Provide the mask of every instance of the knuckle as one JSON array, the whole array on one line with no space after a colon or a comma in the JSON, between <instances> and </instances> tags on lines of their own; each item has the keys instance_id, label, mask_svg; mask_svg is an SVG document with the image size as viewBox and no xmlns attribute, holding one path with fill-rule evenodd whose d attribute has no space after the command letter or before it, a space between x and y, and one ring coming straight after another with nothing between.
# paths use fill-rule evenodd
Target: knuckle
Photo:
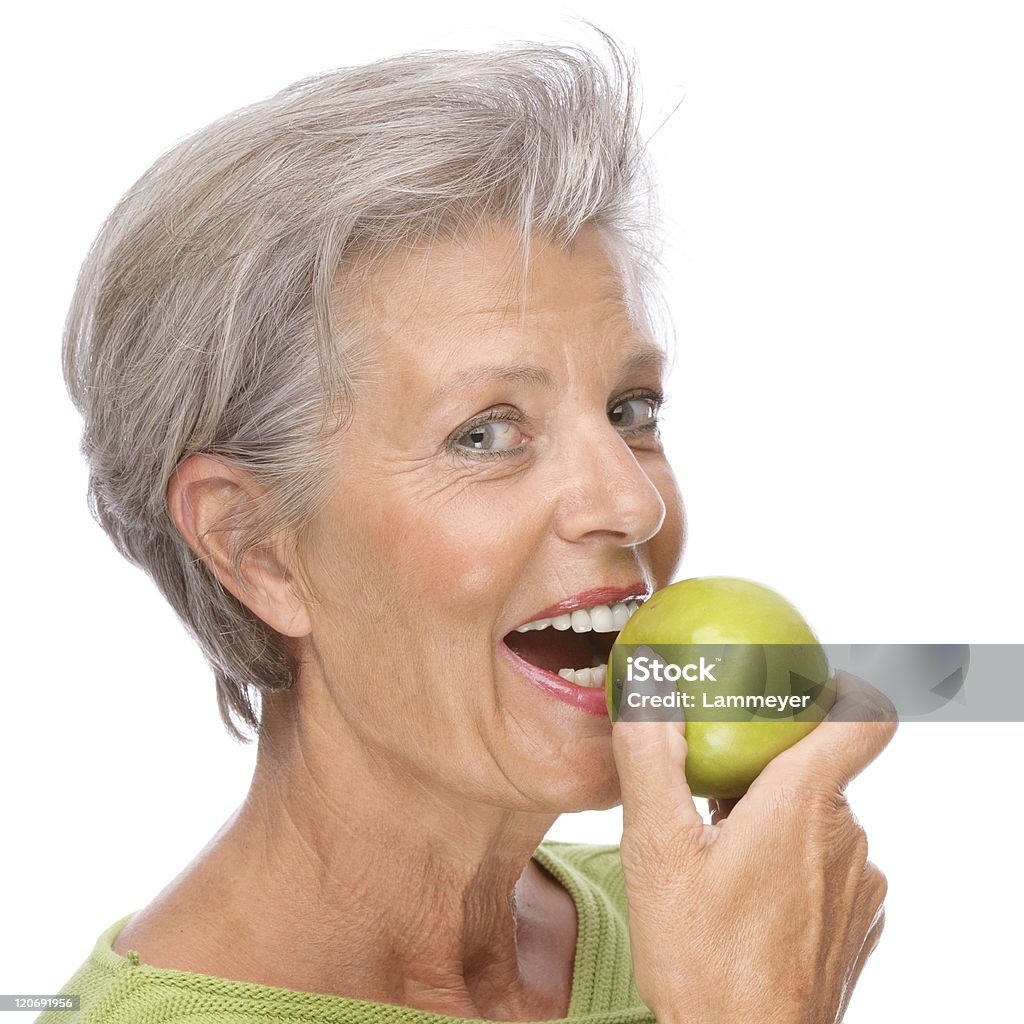
<instances>
[{"instance_id":1,"label":"knuckle","mask_svg":"<svg viewBox=\"0 0 1024 1024\"><path fill-rule=\"evenodd\" d=\"M898 729L898 722L894 705L888 698L884 698L887 707L876 709L876 717L864 723L864 728L873 731L875 735L880 737L878 746L881 751L891 742Z\"/></svg>"},{"instance_id":2,"label":"knuckle","mask_svg":"<svg viewBox=\"0 0 1024 1024\"><path fill-rule=\"evenodd\" d=\"M863 878L867 863L867 837L863 829L858 824L851 832L844 845L844 852L851 876L854 880L859 876Z\"/></svg>"},{"instance_id":3,"label":"knuckle","mask_svg":"<svg viewBox=\"0 0 1024 1024\"><path fill-rule=\"evenodd\" d=\"M885 722L890 724L894 733L898 717L895 706L886 694L866 680L849 672L841 670L835 674L841 694L835 708L839 720L862 722Z\"/></svg>"},{"instance_id":4,"label":"knuckle","mask_svg":"<svg viewBox=\"0 0 1024 1024\"><path fill-rule=\"evenodd\" d=\"M852 874L863 874L868 863L869 843L867 833L854 814L844 796L841 806L837 807L837 844L841 856L845 858Z\"/></svg>"},{"instance_id":5,"label":"knuckle","mask_svg":"<svg viewBox=\"0 0 1024 1024\"><path fill-rule=\"evenodd\" d=\"M851 826L849 842L851 852L856 862L860 865L867 865L869 845L867 834L865 830L858 822L854 821Z\"/></svg>"},{"instance_id":6,"label":"knuckle","mask_svg":"<svg viewBox=\"0 0 1024 1024\"><path fill-rule=\"evenodd\" d=\"M872 861L867 861L864 868L866 886L872 897L872 901L877 907L882 905L888 893L888 880L884 873Z\"/></svg>"},{"instance_id":7,"label":"knuckle","mask_svg":"<svg viewBox=\"0 0 1024 1024\"><path fill-rule=\"evenodd\" d=\"M831 823L844 811L848 809L848 804L844 794L824 780L805 781L800 790L800 800L804 813L809 815L811 819L815 821Z\"/></svg>"}]
</instances>

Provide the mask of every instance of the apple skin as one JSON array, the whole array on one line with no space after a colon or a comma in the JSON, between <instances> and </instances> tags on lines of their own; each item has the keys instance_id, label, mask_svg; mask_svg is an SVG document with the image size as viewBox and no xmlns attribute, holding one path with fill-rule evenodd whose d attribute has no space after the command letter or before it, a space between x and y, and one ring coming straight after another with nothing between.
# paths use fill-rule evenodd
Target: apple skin
<instances>
[{"instance_id":1,"label":"apple skin","mask_svg":"<svg viewBox=\"0 0 1024 1024\"><path fill-rule=\"evenodd\" d=\"M753 581L730 577L704 577L682 580L655 593L628 621L616 639L616 644L713 644L801 645L818 663L818 669L827 680L821 696L805 711L768 721L686 721L688 753L684 770L692 793L698 797L740 798L769 761L813 730L835 700L835 680L816 635L794 606L774 590ZM613 714L612 658L608 663L606 693L610 718ZM788 648L780 648L779 656L787 655Z\"/></svg>"}]
</instances>

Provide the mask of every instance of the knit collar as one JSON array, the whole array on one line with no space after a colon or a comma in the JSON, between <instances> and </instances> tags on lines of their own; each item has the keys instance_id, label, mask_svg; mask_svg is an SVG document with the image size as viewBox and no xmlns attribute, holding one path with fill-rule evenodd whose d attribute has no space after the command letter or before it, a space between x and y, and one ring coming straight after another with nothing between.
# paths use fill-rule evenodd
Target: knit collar
<instances>
[{"instance_id":1,"label":"knit collar","mask_svg":"<svg viewBox=\"0 0 1024 1024\"><path fill-rule=\"evenodd\" d=\"M119 975L116 986L123 998L140 999L148 1006L161 1002L167 1009L167 1020L188 1010L212 1023L249 1021L260 1003L278 1020L296 1024L464 1024L466 1019L414 1008L335 995L313 993L146 965L131 949L125 958L113 951L112 943L137 911L116 921L99 937L91 957L94 966ZM627 926L620 908L624 906L621 872L604 870L598 878L593 865L613 848L547 841L539 846L533 858L565 887L577 907L578 932L568 1017L540 1024L560 1024L585 1018L593 1024L639 1024L654 1021L650 1013L638 999L632 983ZM161 1014L146 1019L164 1019Z\"/></svg>"}]
</instances>

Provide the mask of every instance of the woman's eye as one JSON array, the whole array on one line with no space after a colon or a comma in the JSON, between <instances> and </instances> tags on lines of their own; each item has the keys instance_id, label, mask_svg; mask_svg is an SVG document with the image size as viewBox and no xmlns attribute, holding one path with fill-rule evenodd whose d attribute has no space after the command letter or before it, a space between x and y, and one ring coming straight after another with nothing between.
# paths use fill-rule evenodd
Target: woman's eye
<instances>
[{"instance_id":1,"label":"woman's eye","mask_svg":"<svg viewBox=\"0 0 1024 1024\"><path fill-rule=\"evenodd\" d=\"M613 407L609 412L609 419L617 426L635 430L649 429L656 425L659 405L659 400L653 397L642 396L624 400Z\"/></svg>"},{"instance_id":2,"label":"woman's eye","mask_svg":"<svg viewBox=\"0 0 1024 1024\"><path fill-rule=\"evenodd\" d=\"M508 421L492 421L479 424L469 429L458 439L460 448L486 452L506 452L517 447L521 442L521 432L516 424Z\"/></svg>"}]
</instances>

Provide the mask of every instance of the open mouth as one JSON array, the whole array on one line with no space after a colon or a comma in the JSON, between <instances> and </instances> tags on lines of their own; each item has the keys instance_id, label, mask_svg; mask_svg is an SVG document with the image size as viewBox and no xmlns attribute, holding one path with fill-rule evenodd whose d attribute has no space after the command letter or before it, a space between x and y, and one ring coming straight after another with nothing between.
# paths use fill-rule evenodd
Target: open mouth
<instances>
[{"instance_id":1,"label":"open mouth","mask_svg":"<svg viewBox=\"0 0 1024 1024\"><path fill-rule=\"evenodd\" d=\"M607 663L619 631L640 603L633 601L612 606L600 606L530 623L504 636L504 642L511 651L526 662L578 686L593 688L604 687Z\"/></svg>"}]
</instances>

